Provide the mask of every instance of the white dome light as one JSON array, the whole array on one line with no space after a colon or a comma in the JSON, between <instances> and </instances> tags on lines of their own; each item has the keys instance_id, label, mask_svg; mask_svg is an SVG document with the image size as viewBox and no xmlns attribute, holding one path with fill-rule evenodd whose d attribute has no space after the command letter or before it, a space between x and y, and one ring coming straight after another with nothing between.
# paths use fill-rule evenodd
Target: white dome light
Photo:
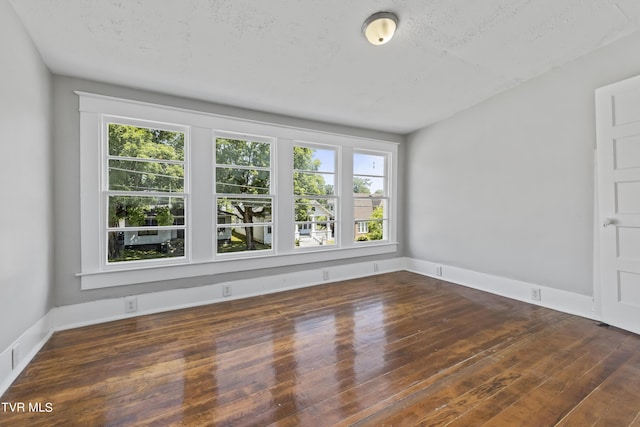
<instances>
[{"instance_id":1,"label":"white dome light","mask_svg":"<svg viewBox=\"0 0 640 427\"><path fill-rule=\"evenodd\" d=\"M372 15L365 20L362 30L364 35L371 44L376 45L381 45L387 43L393 36L396 30L398 22L397 16L391 12L379 12Z\"/></svg>"}]
</instances>

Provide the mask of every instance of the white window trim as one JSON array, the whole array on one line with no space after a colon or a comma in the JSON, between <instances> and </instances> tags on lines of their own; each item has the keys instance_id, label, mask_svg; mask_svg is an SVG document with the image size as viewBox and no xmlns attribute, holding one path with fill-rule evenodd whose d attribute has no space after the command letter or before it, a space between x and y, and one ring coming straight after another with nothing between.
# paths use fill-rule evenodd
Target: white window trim
<instances>
[{"instance_id":1,"label":"white window trim","mask_svg":"<svg viewBox=\"0 0 640 427\"><path fill-rule=\"evenodd\" d=\"M92 289L216 274L247 270L277 267L397 252L397 151L398 143L267 123L184 109L81 92L77 92L80 101L81 255L81 289ZM102 264L101 219L104 197L101 188L102 158L101 136L103 116L127 117L154 123L175 123L190 129L189 172L189 207L187 222L188 256L178 264L163 259L157 264L134 265L135 262L121 263L117 269L108 269ZM215 173L214 154L215 133L223 131L238 135L263 135L275 138L272 154L272 183L274 187L274 211L272 216L274 235L273 249L268 254L252 253L251 262L247 263L247 257L215 257L214 243L215 235L213 216L216 212L213 179ZM339 242L333 247L324 247L320 250L300 251L295 249L293 222L293 147L301 141L314 141L315 144L338 147L336 192L341 197L337 216ZM389 199L389 240L361 245L353 241L354 230L352 193L353 151L379 151L388 154L387 176L392 182L387 195Z\"/></svg>"},{"instance_id":2,"label":"white window trim","mask_svg":"<svg viewBox=\"0 0 640 427\"><path fill-rule=\"evenodd\" d=\"M188 263L190 259L190 225L189 216L191 211L190 200L190 155L190 127L169 123L136 119L104 114L101 117L101 156L100 168L101 190L100 220L102 231L99 237L100 255L100 269L106 271L128 269L139 267L148 267ZM185 229L185 241L184 256L179 257L109 263L107 259L107 214L108 198L110 194L117 193L127 194L129 192L109 191L108 165L104 163L109 161L108 148L108 127L109 123L114 123L133 126L171 131L184 133L184 162L183 160L185 174L184 183L184 189L182 193L175 193L175 196L183 197L186 211L185 226L173 227L175 229ZM135 195L149 196L160 195L155 192L130 192ZM149 159L139 159L135 158L134 161L144 161ZM130 231L136 231L133 227Z\"/></svg>"},{"instance_id":3,"label":"white window trim","mask_svg":"<svg viewBox=\"0 0 640 427\"><path fill-rule=\"evenodd\" d=\"M302 196L293 194L293 159L292 157L291 168L292 173L289 178L292 183L291 193L293 197L291 206L294 206L295 198L324 199L332 199L336 200L334 224L335 242L333 245L329 245L302 247L294 247L295 251L299 253L305 252L326 251L340 249L342 241L341 237L342 229L342 218L340 214L341 208L342 175L340 167L342 163L342 147L334 144L324 144L320 143L297 140L293 142L291 149L292 153L294 147L303 147L315 149L335 151L334 172L334 195L314 195ZM293 213L293 220L289 226L295 230L295 213ZM316 173L321 174L327 172L304 171L300 172ZM312 222L308 222L309 226Z\"/></svg>"},{"instance_id":4,"label":"white window trim","mask_svg":"<svg viewBox=\"0 0 640 427\"><path fill-rule=\"evenodd\" d=\"M383 226L383 236L387 236L381 240L363 241L354 240L354 244L360 246L371 245L391 242L396 240L396 207L395 198L390 194L397 189L396 184L397 179L392 175L392 171L397 170L391 153L387 151L364 149L356 149L353 154L367 154L379 156L383 156L385 160L384 174L381 176L377 175L357 174L352 174L352 177L357 176L361 177L380 178L384 178L384 196L381 198L387 201L386 216L382 218ZM352 219L355 228L355 223L367 219L365 218L355 218L355 214ZM354 231L352 238L356 235ZM364 199L364 197L359 197L359 199ZM353 162L353 158L350 160Z\"/></svg>"},{"instance_id":5,"label":"white window trim","mask_svg":"<svg viewBox=\"0 0 640 427\"><path fill-rule=\"evenodd\" d=\"M268 223L256 223L257 226L267 225L277 232L279 228L276 220L278 208L277 199L277 192L278 190L275 167L277 156L277 141L275 137L256 134L240 133L231 131L213 130L212 147L213 155L212 166L213 198L214 211L211 216L217 222L217 197L224 194L230 197L247 198L268 199L272 199L272 220ZM241 169L246 169L265 170L270 172L270 187L269 194L240 194L218 193L216 187L216 168L218 164L215 156L217 137L230 139L249 140L253 142L268 143L270 146L270 160L269 167L247 166L235 166ZM214 261L252 258L268 256L272 256L277 253L276 248L278 238L277 234L272 234L272 246L270 250L249 251L226 253L218 253L217 248L217 232L212 235L213 242L212 244L213 252L212 257Z\"/></svg>"}]
</instances>

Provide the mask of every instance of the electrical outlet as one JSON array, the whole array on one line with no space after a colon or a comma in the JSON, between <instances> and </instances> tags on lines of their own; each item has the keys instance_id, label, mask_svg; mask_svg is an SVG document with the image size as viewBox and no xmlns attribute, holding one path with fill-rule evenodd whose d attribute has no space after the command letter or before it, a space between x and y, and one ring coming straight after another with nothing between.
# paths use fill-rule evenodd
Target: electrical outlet
<instances>
[{"instance_id":1,"label":"electrical outlet","mask_svg":"<svg viewBox=\"0 0 640 427\"><path fill-rule=\"evenodd\" d=\"M380 271L379 270L379 266L378 263L374 263L373 267L373 271L376 272Z\"/></svg>"},{"instance_id":2,"label":"electrical outlet","mask_svg":"<svg viewBox=\"0 0 640 427\"><path fill-rule=\"evenodd\" d=\"M323 270L323 280L329 280L329 271L325 270Z\"/></svg>"},{"instance_id":3,"label":"electrical outlet","mask_svg":"<svg viewBox=\"0 0 640 427\"><path fill-rule=\"evenodd\" d=\"M442 266L437 266L436 269L436 276L441 277L442 275Z\"/></svg>"},{"instance_id":4,"label":"electrical outlet","mask_svg":"<svg viewBox=\"0 0 640 427\"><path fill-rule=\"evenodd\" d=\"M222 289L223 293L223 297L228 297L232 295L232 292L231 285L223 285Z\"/></svg>"},{"instance_id":5,"label":"electrical outlet","mask_svg":"<svg viewBox=\"0 0 640 427\"><path fill-rule=\"evenodd\" d=\"M137 297L135 296L128 296L130 297L125 297L125 313L130 313L137 312L138 307L137 306Z\"/></svg>"},{"instance_id":6,"label":"electrical outlet","mask_svg":"<svg viewBox=\"0 0 640 427\"><path fill-rule=\"evenodd\" d=\"M531 299L537 301L541 301L541 289L539 288L531 288Z\"/></svg>"}]
</instances>

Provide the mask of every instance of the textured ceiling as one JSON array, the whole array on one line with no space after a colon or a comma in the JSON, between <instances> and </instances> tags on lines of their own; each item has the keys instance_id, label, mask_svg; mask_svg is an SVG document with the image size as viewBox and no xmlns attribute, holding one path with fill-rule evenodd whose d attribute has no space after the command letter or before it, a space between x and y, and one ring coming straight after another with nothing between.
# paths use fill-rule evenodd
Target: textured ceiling
<instances>
[{"instance_id":1,"label":"textured ceiling","mask_svg":"<svg viewBox=\"0 0 640 427\"><path fill-rule=\"evenodd\" d=\"M297 117L400 133L407 133L437 121L640 29L640 0L630 0L226 0L10 0L53 74L84 78ZM389 44L376 47L369 45L360 32L365 17L380 10L392 10L401 18L397 34Z\"/></svg>"}]
</instances>

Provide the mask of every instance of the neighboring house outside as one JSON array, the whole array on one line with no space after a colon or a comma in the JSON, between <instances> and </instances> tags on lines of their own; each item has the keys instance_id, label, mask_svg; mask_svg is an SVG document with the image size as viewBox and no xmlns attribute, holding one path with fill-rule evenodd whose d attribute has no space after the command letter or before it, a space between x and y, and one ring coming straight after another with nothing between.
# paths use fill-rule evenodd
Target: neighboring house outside
<instances>
[{"instance_id":1,"label":"neighboring house outside","mask_svg":"<svg viewBox=\"0 0 640 427\"><path fill-rule=\"evenodd\" d=\"M150 248L162 251L165 244L171 240L178 238L178 230L153 230L145 231L139 230L141 231L123 231L123 243L124 247L129 249L144 248Z\"/></svg>"},{"instance_id":2,"label":"neighboring house outside","mask_svg":"<svg viewBox=\"0 0 640 427\"><path fill-rule=\"evenodd\" d=\"M125 229L125 231L119 232L118 240L123 247L127 249L149 249L164 252L168 243L175 239L184 239L184 230L169 230L155 229L131 231L126 230L126 218L119 218L119 226ZM156 214L155 206L150 206L147 212L143 226L147 226L154 227L158 225ZM173 216L173 225L184 225L184 210L178 210Z\"/></svg>"},{"instance_id":3,"label":"neighboring house outside","mask_svg":"<svg viewBox=\"0 0 640 427\"><path fill-rule=\"evenodd\" d=\"M218 227L217 230L217 235L218 245L227 244L231 242L232 233L230 227ZM228 224L232 223L232 216L229 214L218 212L217 219L217 224Z\"/></svg>"},{"instance_id":4,"label":"neighboring house outside","mask_svg":"<svg viewBox=\"0 0 640 427\"><path fill-rule=\"evenodd\" d=\"M263 225L257 225L253 227L253 241L267 245L272 245L272 227ZM245 235L245 228L240 226L237 230L239 234Z\"/></svg>"},{"instance_id":5,"label":"neighboring house outside","mask_svg":"<svg viewBox=\"0 0 640 427\"><path fill-rule=\"evenodd\" d=\"M355 220L354 233L354 239L357 240L362 236L366 236L369 232L368 226L369 220L372 216L375 209L381 206L382 200L382 195L378 194L354 193L354 216Z\"/></svg>"},{"instance_id":6,"label":"neighboring house outside","mask_svg":"<svg viewBox=\"0 0 640 427\"><path fill-rule=\"evenodd\" d=\"M328 209L316 200L312 200L309 202L312 206L311 212L309 212L309 220L304 222L297 222L295 225L295 237L296 241L300 241L301 237L310 239L320 245L322 245L334 238L333 224L330 222L335 220L334 214Z\"/></svg>"},{"instance_id":7,"label":"neighboring house outside","mask_svg":"<svg viewBox=\"0 0 640 427\"><path fill-rule=\"evenodd\" d=\"M253 227L253 240L256 242L268 245L272 245L272 227L258 224ZM217 235L218 245L228 244L231 242L232 234L232 227L219 227L217 230ZM228 213L218 212L218 224L234 224L234 216ZM234 227L235 232L243 236L245 235L246 231L244 226L236 226ZM261 219L261 217L255 216L255 219Z\"/></svg>"}]
</instances>

